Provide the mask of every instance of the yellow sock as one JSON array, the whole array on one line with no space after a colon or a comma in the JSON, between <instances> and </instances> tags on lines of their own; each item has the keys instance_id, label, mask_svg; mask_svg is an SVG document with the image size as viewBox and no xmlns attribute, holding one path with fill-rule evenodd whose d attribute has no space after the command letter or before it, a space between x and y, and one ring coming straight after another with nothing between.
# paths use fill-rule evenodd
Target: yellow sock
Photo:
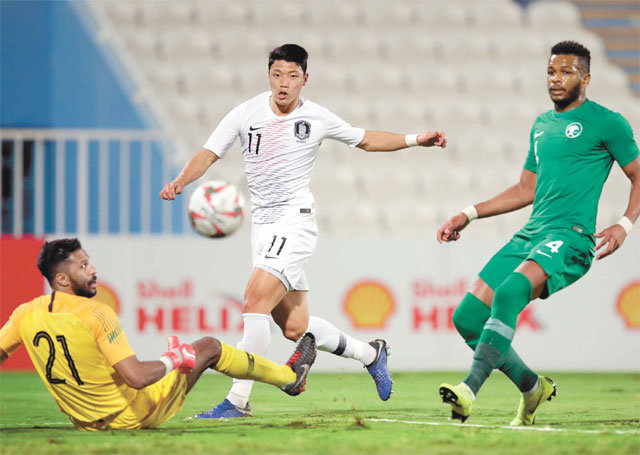
<instances>
[{"instance_id":1,"label":"yellow sock","mask_svg":"<svg viewBox=\"0 0 640 455\"><path fill-rule=\"evenodd\" d=\"M221 341L221 354L218 363L213 367L216 371L237 379L249 379L266 383L279 387L295 381L296 376L289 366L285 365L279 365L263 357L237 349Z\"/></svg>"}]
</instances>

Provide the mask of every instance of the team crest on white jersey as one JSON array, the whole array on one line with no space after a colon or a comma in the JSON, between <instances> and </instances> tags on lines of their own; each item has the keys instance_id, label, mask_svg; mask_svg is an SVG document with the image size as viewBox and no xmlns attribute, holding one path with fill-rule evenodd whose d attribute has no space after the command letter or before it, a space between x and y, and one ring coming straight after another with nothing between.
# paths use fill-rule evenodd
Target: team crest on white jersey
<instances>
[{"instance_id":1,"label":"team crest on white jersey","mask_svg":"<svg viewBox=\"0 0 640 455\"><path fill-rule=\"evenodd\" d=\"M294 133L297 139L303 141L310 137L310 133L311 125L307 121L301 120L295 123L294 128Z\"/></svg>"},{"instance_id":2,"label":"team crest on white jersey","mask_svg":"<svg viewBox=\"0 0 640 455\"><path fill-rule=\"evenodd\" d=\"M580 122L573 122L566 127L565 132L566 137L573 139L573 138L577 138L582 132L583 128Z\"/></svg>"}]
</instances>

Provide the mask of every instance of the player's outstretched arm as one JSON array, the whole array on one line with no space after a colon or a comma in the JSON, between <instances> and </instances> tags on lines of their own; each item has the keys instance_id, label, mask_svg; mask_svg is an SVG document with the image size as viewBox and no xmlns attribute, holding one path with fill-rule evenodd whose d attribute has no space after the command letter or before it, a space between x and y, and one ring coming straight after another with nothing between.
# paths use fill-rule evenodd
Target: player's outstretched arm
<instances>
[{"instance_id":1,"label":"player's outstretched arm","mask_svg":"<svg viewBox=\"0 0 640 455\"><path fill-rule=\"evenodd\" d=\"M8 357L7 353L0 349L0 366Z\"/></svg>"},{"instance_id":2,"label":"player's outstretched arm","mask_svg":"<svg viewBox=\"0 0 640 455\"><path fill-rule=\"evenodd\" d=\"M162 355L158 361L148 361L140 362L136 356L130 356L114 364L113 367L120 375L128 386L137 389L141 389L156 382L174 369L180 370L180 373L190 373L196 362L195 352L192 346L188 344L180 344L177 337L173 336L168 338L168 346L169 350Z\"/></svg>"},{"instance_id":3,"label":"player's outstretched arm","mask_svg":"<svg viewBox=\"0 0 640 455\"><path fill-rule=\"evenodd\" d=\"M366 151L394 151L413 146L421 146L426 147L437 146L445 148L447 142L444 132L438 131L432 131L417 135L405 135L388 132L371 130L366 130L363 140L356 146Z\"/></svg>"},{"instance_id":4,"label":"player's outstretched arm","mask_svg":"<svg viewBox=\"0 0 640 455\"><path fill-rule=\"evenodd\" d=\"M191 183L203 175L208 168L220 158L208 149L203 148L188 161L179 174L174 180L166 184L160 193L160 197L165 200L174 200L177 194L181 194L185 186Z\"/></svg>"},{"instance_id":5,"label":"player's outstretched arm","mask_svg":"<svg viewBox=\"0 0 640 455\"><path fill-rule=\"evenodd\" d=\"M631 187L628 205L624 215L619 222L595 234L596 237L601 239L595 248L596 252L605 246L607 247L596 256L597 261L610 255L622 246L627 235L636 221L640 216L640 156L622 168L625 173L631 182Z\"/></svg>"},{"instance_id":6,"label":"player's outstretched arm","mask_svg":"<svg viewBox=\"0 0 640 455\"><path fill-rule=\"evenodd\" d=\"M524 207L532 203L535 195L536 178L536 174L530 171L523 169L518 183L508 188L503 192L484 202L468 207L445 222L437 232L437 239L438 243L455 241L460 238L460 232L472 221L477 218L484 218L498 215L510 212Z\"/></svg>"}]
</instances>

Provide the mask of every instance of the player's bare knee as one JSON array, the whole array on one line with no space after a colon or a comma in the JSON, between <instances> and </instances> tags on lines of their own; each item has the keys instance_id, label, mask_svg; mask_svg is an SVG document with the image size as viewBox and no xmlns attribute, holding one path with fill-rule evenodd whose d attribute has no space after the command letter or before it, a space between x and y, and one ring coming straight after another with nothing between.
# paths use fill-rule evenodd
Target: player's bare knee
<instances>
[{"instance_id":1,"label":"player's bare knee","mask_svg":"<svg viewBox=\"0 0 640 455\"><path fill-rule=\"evenodd\" d=\"M289 325L291 326L287 326L282 329L283 335L288 339L292 341L296 341L298 340L303 336L305 332L305 328L304 328L297 326Z\"/></svg>"},{"instance_id":2,"label":"player's bare knee","mask_svg":"<svg viewBox=\"0 0 640 455\"><path fill-rule=\"evenodd\" d=\"M247 292L244 299L243 309L243 313L262 313L264 310L265 302L263 298L256 292Z\"/></svg>"},{"instance_id":3,"label":"player's bare knee","mask_svg":"<svg viewBox=\"0 0 640 455\"><path fill-rule=\"evenodd\" d=\"M221 345L219 341L212 337L203 337L192 344L195 351L197 360L204 359L204 363L207 368L216 365L221 355Z\"/></svg>"}]
</instances>

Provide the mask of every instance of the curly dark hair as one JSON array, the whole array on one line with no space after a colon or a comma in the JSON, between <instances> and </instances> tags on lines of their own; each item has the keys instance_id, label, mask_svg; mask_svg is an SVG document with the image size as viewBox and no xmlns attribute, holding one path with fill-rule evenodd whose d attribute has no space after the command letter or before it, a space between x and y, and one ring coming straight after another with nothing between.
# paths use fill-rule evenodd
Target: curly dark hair
<instances>
[{"instance_id":1,"label":"curly dark hair","mask_svg":"<svg viewBox=\"0 0 640 455\"><path fill-rule=\"evenodd\" d=\"M269 56L268 69L270 69L273 63L277 60L284 60L284 61L297 63L305 74L307 69L308 52L302 47L296 44L284 44L272 50Z\"/></svg>"},{"instance_id":2,"label":"curly dark hair","mask_svg":"<svg viewBox=\"0 0 640 455\"><path fill-rule=\"evenodd\" d=\"M55 275L54 270L60 263L68 259L69 255L82 248L80 241L76 238L69 238L67 239L60 239L49 242L45 242L40 251L37 260L37 266L43 276L51 283Z\"/></svg>"},{"instance_id":3,"label":"curly dark hair","mask_svg":"<svg viewBox=\"0 0 640 455\"><path fill-rule=\"evenodd\" d=\"M551 55L574 55L579 57L579 61L582 66L585 73L589 73L590 69L590 63L591 57L589 49L583 45L575 41L567 40L556 43L551 49Z\"/></svg>"}]
</instances>

